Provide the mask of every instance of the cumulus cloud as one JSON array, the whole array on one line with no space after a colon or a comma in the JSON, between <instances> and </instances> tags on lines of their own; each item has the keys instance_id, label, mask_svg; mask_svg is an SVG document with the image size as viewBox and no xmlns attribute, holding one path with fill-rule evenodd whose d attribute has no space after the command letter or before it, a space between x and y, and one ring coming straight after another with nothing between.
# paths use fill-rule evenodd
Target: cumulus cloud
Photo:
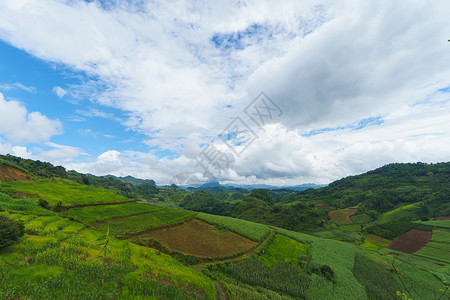
<instances>
[{"instance_id":1,"label":"cumulus cloud","mask_svg":"<svg viewBox=\"0 0 450 300\"><path fill-rule=\"evenodd\" d=\"M63 98L67 93L68 92L64 89L58 86L56 86L52 88L53 92L60 98Z\"/></svg>"},{"instance_id":2,"label":"cumulus cloud","mask_svg":"<svg viewBox=\"0 0 450 300\"><path fill-rule=\"evenodd\" d=\"M3 94L0 93L0 134L2 134L10 141L14 143L33 143L46 142L53 136L62 133L62 123L58 120L52 120L38 112L28 112L26 108L20 103L16 101L8 101L4 99Z\"/></svg>"},{"instance_id":3,"label":"cumulus cloud","mask_svg":"<svg viewBox=\"0 0 450 300\"><path fill-rule=\"evenodd\" d=\"M210 141L230 122L230 118L242 115L244 107L261 91L265 91L284 112L282 117L258 132L258 138L233 165L222 179L234 182L296 183L313 181L322 183L395 161L431 161L449 160L448 91L450 80L448 37L450 22L446 13L450 7L448 1L345 1L258 1L234 2L228 1L200 2L179 1L175 3L152 1L136 5L128 3L115 4L105 9L100 2L43 0L39 2L10 0L0 3L0 38L44 60L59 63L87 75L82 84L67 87L67 92L77 98L87 98L96 105L113 107L123 111L123 118L115 119L113 115L91 108L76 111L81 116L113 119L148 136L144 143L152 148L169 149L180 154L174 159L157 157L150 153L108 151L98 156L95 161L76 164L72 167L98 174L103 172L152 178L166 184L175 173L198 172L194 158L200 146ZM360 120L383 120L370 126Z\"/></svg>"}]
</instances>

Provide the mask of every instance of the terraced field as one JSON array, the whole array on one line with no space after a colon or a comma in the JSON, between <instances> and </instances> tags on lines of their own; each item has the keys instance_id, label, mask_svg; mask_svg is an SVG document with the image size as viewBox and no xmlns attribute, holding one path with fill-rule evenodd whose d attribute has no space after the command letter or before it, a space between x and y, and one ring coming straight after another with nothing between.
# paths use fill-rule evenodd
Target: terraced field
<instances>
[{"instance_id":1,"label":"terraced field","mask_svg":"<svg viewBox=\"0 0 450 300\"><path fill-rule=\"evenodd\" d=\"M249 250L257 245L256 243L231 231L216 230L214 226L200 220L195 219L188 222L178 225L166 228L157 229L138 236L147 240L149 238L157 240L170 249L184 254L193 255L198 257L215 258L230 256L234 254L244 252Z\"/></svg>"},{"instance_id":2,"label":"terraced field","mask_svg":"<svg viewBox=\"0 0 450 300\"><path fill-rule=\"evenodd\" d=\"M344 225L353 224L352 219L351 221L350 216L354 214L356 211L356 209L348 208L339 210L333 211L328 213L329 216L332 220L335 223L339 225Z\"/></svg>"},{"instance_id":3,"label":"terraced field","mask_svg":"<svg viewBox=\"0 0 450 300\"><path fill-rule=\"evenodd\" d=\"M132 234L141 232L158 227L171 225L183 222L193 217L198 213L184 210L165 208L159 209L159 208L152 212L135 216L113 219L106 222L96 223L92 226L102 232L106 232L108 226L112 235L123 237Z\"/></svg>"},{"instance_id":4,"label":"terraced field","mask_svg":"<svg viewBox=\"0 0 450 300\"><path fill-rule=\"evenodd\" d=\"M138 202L129 203L110 205L89 206L72 208L65 212L64 215L78 219L88 224L92 224L96 222L103 222L109 220L138 215L164 210L163 208L150 205Z\"/></svg>"}]
</instances>

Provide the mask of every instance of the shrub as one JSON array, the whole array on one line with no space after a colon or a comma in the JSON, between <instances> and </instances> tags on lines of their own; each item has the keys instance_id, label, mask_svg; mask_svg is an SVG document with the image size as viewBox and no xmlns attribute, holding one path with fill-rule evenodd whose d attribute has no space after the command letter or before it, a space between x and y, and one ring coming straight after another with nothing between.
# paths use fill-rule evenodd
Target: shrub
<instances>
[{"instance_id":1,"label":"shrub","mask_svg":"<svg viewBox=\"0 0 450 300\"><path fill-rule=\"evenodd\" d=\"M334 272L329 265L328 265L325 264L320 267L320 270L323 276L329 280L333 280L332 279L334 275Z\"/></svg>"},{"instance_id":2,"label":"shrub","mask_svg":"<svg viewBox=\"0 0 450 300\"><path fill-rule=\"evenodd\" d=\"M62 210L62 202L60 201L58 201L53 209L53 211L57 212L61 212Z\"/></svg>"},{"instance_id":3,"label":"shrub","mask_svg":"<svg viewBox=\"0 0 450 300\"><path fill-rule=\"evenodd\" d=\"M24 232L24 227L23 222L19 224L5 216L0 216L0 249L8 246L12 245L17 242L20 236L23 236Z\"/></svg>"},{"instance_id":4,"label":"shrub","mask_svg":"<svg viewBox=\"0 0 450 300\"><path fill-rule=\"evenodd\" d=\"M45 209L50 209L48 201L47 201L44 199L40 198L38 201L38 205Z\"/></svg>"}]
</instances>

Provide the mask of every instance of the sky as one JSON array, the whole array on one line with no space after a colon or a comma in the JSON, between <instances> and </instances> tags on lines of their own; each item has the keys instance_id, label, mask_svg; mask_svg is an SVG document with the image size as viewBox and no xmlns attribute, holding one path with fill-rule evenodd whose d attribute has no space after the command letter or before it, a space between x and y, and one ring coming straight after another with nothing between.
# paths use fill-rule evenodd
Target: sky
<instances>
[{"instance_id":1,"label":"sky","mask_svg":"<svg viewBox=\"0 0 450 300\"><path fill-rule=\"evenodd\" d=\"M2 0L0 4L0 153L51 162L71 170L98 175L130 176L155 180L159 184L217 181L230 184L267 184L281 186L309 183L326 184L346 176L359 174L393 162L450 162L450 2L446 0L352 1L160 1Z\"/></svg>"}]
</instances>

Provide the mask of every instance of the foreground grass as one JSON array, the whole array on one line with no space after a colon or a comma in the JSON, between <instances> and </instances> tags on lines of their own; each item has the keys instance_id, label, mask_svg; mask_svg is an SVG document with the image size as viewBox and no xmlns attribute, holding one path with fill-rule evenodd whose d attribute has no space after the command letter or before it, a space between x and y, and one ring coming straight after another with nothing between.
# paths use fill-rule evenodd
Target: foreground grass
<instances>
[{"instance_id":1,"label":"foreground grass","mask_svg":"<svg viewBox=\"0 0 450 300\"><path fill-rule=\"evenodd\" d=\"M94 299L100 296L100 282L102 275L102 261L99 257L100 245L92 242L103 234L91 229L83 229L76 235L65 232L61 229L50 233L41 231L36 234L23 236L18 244L0 250L0 298L62 299L67 298ZM111 237L108 246L112 253L107 257L105 275L105 293L111 297L120 297L126 299L137 297L152 297L170 299L215 299L215 289L213 283L205 276L183 265L169 256L158 253L153 249L143 247ZM61 222L60 218L47 223L44 228L55 222ZM27 222L25 226L32 226L28 223L40 217L36 217ZM15 215L16 219L20 219L19 215Z\"/></svg>"}]
</instances>

